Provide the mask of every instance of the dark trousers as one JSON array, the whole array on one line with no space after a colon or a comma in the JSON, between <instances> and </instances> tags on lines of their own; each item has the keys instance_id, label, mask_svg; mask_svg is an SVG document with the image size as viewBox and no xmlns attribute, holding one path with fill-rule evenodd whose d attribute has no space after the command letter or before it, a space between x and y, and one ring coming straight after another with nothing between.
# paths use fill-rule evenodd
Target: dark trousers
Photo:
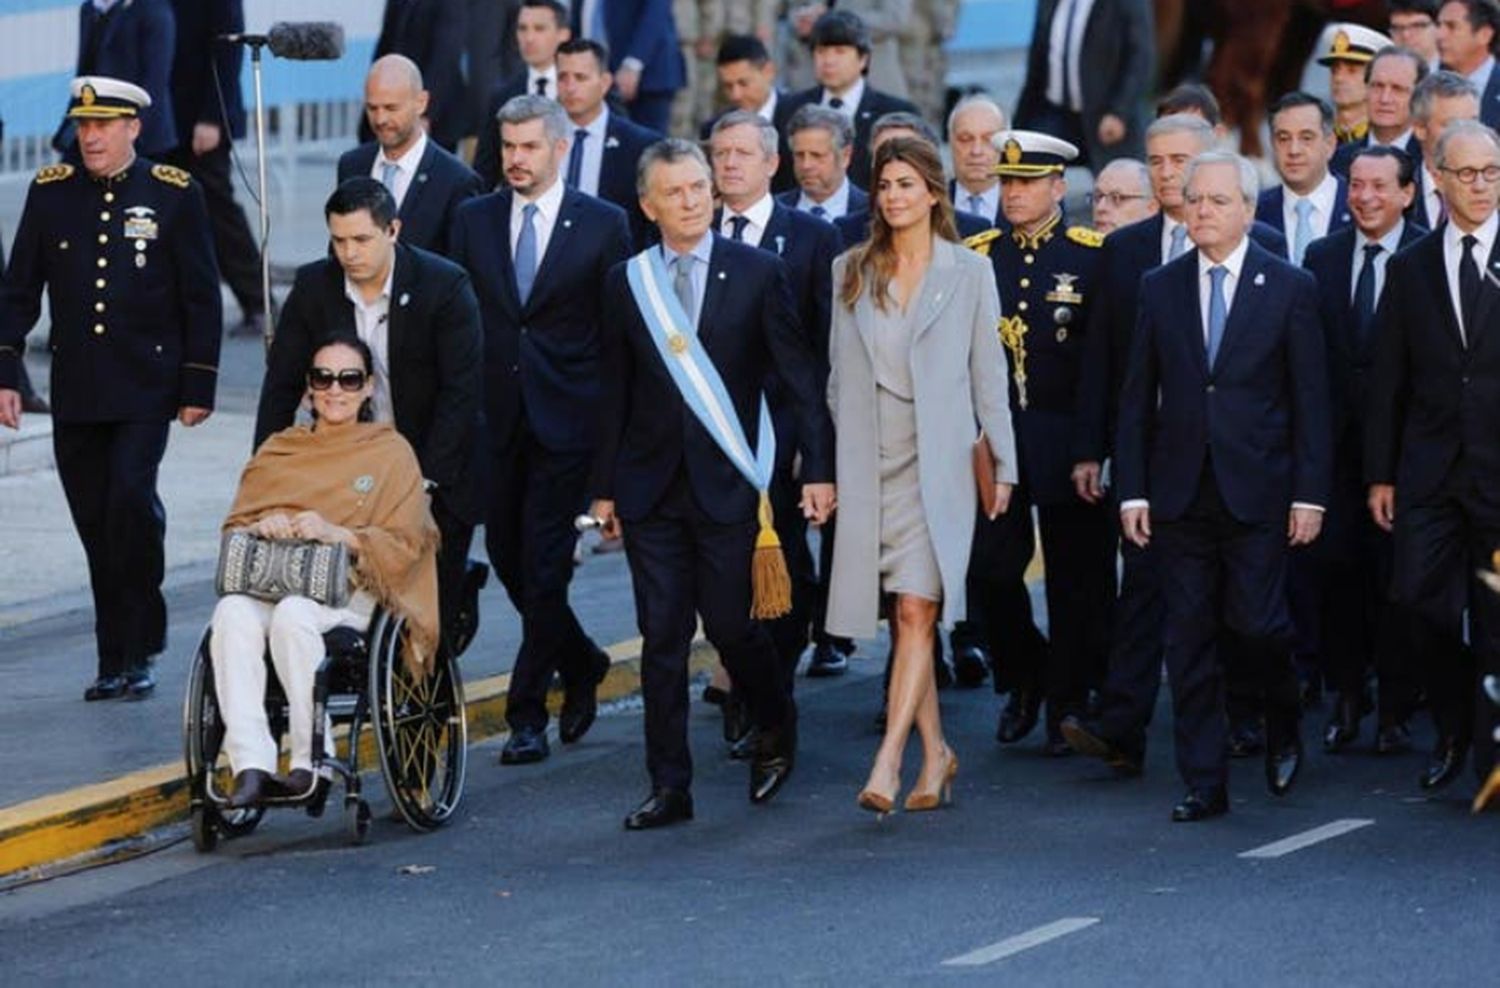
<instances>
[{"instance_id":1,"label":"dark trousers","mask_svg":"<svg viewBox=\"0 0 1500 988\"><path fill-rule=\"evenodd\" d=\"M448 510L440 494L432 503L432 512L440 534L440 543L437 561L439 600L442 633L446 639L451 633L456 615L462 604L462 588L474 526Z\"/></svg>"},{"instance_id":2,"label":"dark trousers","mask_svg":"<svg viewBox=\"0 0 1500 988\"><path fill-rule=\"evenodd\" d=\"M757 527L755 518L727 525L713 521L697 505L681 468L650 515L623 524L625 548L632 577L638 623L643 639L641 667L648 769L653 786L684 790L691 786L692 764L688 741L688 657L698 618L731 677L736 693L744 699L756 728L779 728L789 710L773 646L765 625L750 618L752 558Z\"/></svg>"},{"instance_id":3,"label":"dark trousers","mask_svg":"<svg viewBox=\"0 0 1500 988\"><path fill-rule=\"evenodd\" d=\"M1031 686L1029 671L1046 667L1048 643L1035 624L1030 594L1025 584L1025 572L1035 552L1035 532L1027 489L1018 485L1013 491L1008 511L992 521L980 512L976 520L966 584L968 615L953 631L952 642L955 651L973 641L985 644L995 664L993 684L997 694Z\"/></svg>"},{"instance_id":4,"label":"dark trousers","mask_svg":"<svg viewBox=\"0 0 1500 988\"><path fill-rule=\"evenodd\" d=\"M1193 501L1181 519L1152 522L1165 606L1165 657L1172 689L1177 763L1182 780L1192 789L1224 788L1227 783L1225 676L1218 648L1221 626L1237 634L1243 658L1261 674L1269 744L1276 748L1295 737L1299 713L1296 679L1291 666L1292 627L1286 597L1287 549L1285 519L1249 524L1234 517L1225 505L1207 462Z\"/></svg>"},{"instance_id":5,"label":"dark trousers","mask_svg":"<svg viewBox=\"0 0 1500 988\"><path fill-rule=\"evenodd\" d=\"M149 658L165 650L166 607L161 588L164 572L165 513L156 491L158 467L166 448L169 422L129 422L83 423L54 422L55 460L74 523L86 552L94 605L99 675L117 675L143 666Z\"/></svg>"},{"instance_id":6,"label":"dark trousers","mask_svg":"<svg viewBox=\"0 0 1500 988\"><path fill-rule=\"evenodd\" d=\"M231 167L230 147L226 138L215 150L201 156L193 154L190 143L165 156L168 162L189 172L197 180L203 191L211 224L215 252L221 277L230 288L244 314L248 315L264 313L261 277L261 263L258 242L252 234L246 215L235 197ZM191 139L191 134L182 136L186 141Z\"/></svg>"},{"instance_id":7,"label":"dark trousers","mask_svg":"<svg viewBox=\"0 0 1500 988\"><path fill-rule=\"evenodd\" d=\"M1153 715L1159 691L1163 661L1163 630L1165 611L1156 545L1139 546L1120 539L1121 571L1119 591L1112 613L1111 638L1099 726L1102 733L1119 744L1138 751L1144 749L1146 729ZM1118 533L1117 504L1109 501L1113 524Z\"/></svg>"},{"instance_id":8,"label":"dark trousers","mask_svg":"<svg viewBox=\"0 0 1500 988\"><path fill-rule=\"evenodd\" d=\"M1493 503L1494 490L1481 491L1461 461L1442 491L1424 501L1407 505L1398 498L1394 536L1392 592L1397 602L1409 606L1415 616L1426 689L1440 735L1475 743L1475 768L1485 775L1495 760L1495 708L1477 687L1476 666L1479 674L1500 674L1500 596L1482 585L1474 574L1479 568L1489 569L1493 552L1500 546L1500 508ZM1469 649L1464 647L1464 617L1467 612Z\"/></svg>"},{"instance_id":9,"label":"dark trousers","mask_svg":"<svg viewBox=\"0 0 1500 988\"><path fill-rule=\"evenodd\" d=\"M585 505L591 457L587 452L555 452L542 447L523 425L505 448L496 451L492 466L493 494L486 525L486 545L491 564L521 618L522 639L511 675L506 717L511 728L545 729L548 717L544 700L554 672L560 673L566 685L585 682L597 647L582 628L569 604L568 591L574 570L573 556L577 535L572 522Z\"/></svg>"},{"instance_id":10,"label":"dark trousers","mask_svg":"<svg viewBox=\"0 0 1500 988\"><path fill-rule=\"evenodd\" d=\"M776 649L784 690L789 697L794 689L795 672L801 656L808 646L815 598L817 594L817 576L807 537L808 525L800 507L801 487L788 470L776 472L771 485L771 494L775 526L783 551L791 580L792 608L787 615L768 623L768 631Z\"/></svg>"},{"instance_id":11,"label":"dark trousers","mask_svg":"<svg viewBox=\"0 0 1500 988\"><path fill-rule=\"evenodd\" d=\"M1064 716L1083 713L1089 691L1098 687L1104 679L1107 662L1109 614L1115 591L1112 525L1108 505L1091 505L1081 501L1038 506L1038 520L1043 552L1050 647L1046 667L1032 670L1031 674L1044 688L1047 699L1047 723L1054 730Z\"/></svg>"}]
</instances>

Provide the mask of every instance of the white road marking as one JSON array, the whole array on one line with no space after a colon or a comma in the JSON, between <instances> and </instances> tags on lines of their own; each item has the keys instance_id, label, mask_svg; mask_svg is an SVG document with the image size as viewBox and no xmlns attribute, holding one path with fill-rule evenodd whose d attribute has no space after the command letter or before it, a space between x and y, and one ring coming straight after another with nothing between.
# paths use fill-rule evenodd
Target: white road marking
<instances>
[{"instance_id":1,"label":"white road marking","mask_svg":"<svg viewBox=\"0 0 1500 988\"><path fill-rule=\"evenodd\" d=\"M1374 819L1351 818L1338 820L1241 853L1237 856L1246 859L1274 859L1297 851L1324 841L1332 839L1374 824Z\"/></svg>"},{"instance_id":2,"label":"white road marking","mask_svg":"<svg viewBox=\"0 0 1500 988\"><path fill-rule=\"evenodd\" d=\"M1061 919L942 962L942 966L983 966L1089 927L1100 922L1099 918L1085 917L1074 917Z\"/></svg>"}]
</instances>

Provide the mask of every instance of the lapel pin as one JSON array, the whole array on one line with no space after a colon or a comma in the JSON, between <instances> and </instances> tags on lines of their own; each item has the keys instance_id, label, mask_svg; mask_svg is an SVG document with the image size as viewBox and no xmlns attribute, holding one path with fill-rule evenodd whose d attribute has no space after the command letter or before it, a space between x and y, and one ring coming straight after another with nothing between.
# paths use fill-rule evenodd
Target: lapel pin
<instances>
[{"instance_id":1,"label":"lapel pin","mask_svg":"<svg viewBox=\"0 0 1500 988\"><path fill-rule=\"evenodd\" d=\"M1263 273L1258 273L1253 280L1253 284L1256 286L1262 286L1265 282L1265 277Z\"/></svg>"},{"instance_id":2,"label":"lapel pin","mask_svg":"<svg viewBox=\"0 0 1500 988\"><path fill-rule=\"evenodd\" d=\"M775 237L776 249L776 253L781 256L784 252L785 238L782 234Z\"/></svg>"},{"instance_id":3,"label":"lapel pin","mask_svg":"<svg viewBox=\"0 0 1500 988\"><path fill-rule=\"evenodd\" d=\"M726 279L726 273L722 270L717 273L718 279L722 281Z\"/></svg>"},{"instance_id":4,"label":"lapel pin","mask_svg":"<svg viewBox=\"0 0 1500 988\"><path fill-rule=\"evenodd\" d=\"M572 224L570 219L564 219L562 224L564 228L570 228Z\"/></svg>"},{"instance_id":5,"label":"lapel pin","mask_svg":"<svg viewBox=\"0 0 1500 988\"><path fill-rule=\"evenodd\" d=\"M398 303L401 307L407 306L410 300L410 294L403 292L399 298Z\"/></svg>"},{"instance_id":6,"label":"lapel pin","mask_svg":"<svg viewBox=\"0 0 1500 988\"><path fill-rule=\"evenodd\" d=\"M426 172L417 174L417 182L424 183L428 181L428 176Z\"/></svg>"},{"instance_id":7,"label":"lapel pin","mask_svg":"<svg viewBox=\"0 0 1500 988\"><path fill-rule=\"evenodd\" d=\"M613 149L619 147L619 140L615 137L611 136L606 138L604 146L607 149Z\"/></svg>"}]
</instances>

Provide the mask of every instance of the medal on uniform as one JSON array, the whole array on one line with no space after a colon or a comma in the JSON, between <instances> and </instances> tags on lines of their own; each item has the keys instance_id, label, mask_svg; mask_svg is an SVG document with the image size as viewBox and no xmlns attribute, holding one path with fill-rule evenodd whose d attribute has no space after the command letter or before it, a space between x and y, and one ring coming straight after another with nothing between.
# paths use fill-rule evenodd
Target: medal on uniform
<instances>
[{"instance_id":1,"label":"medal on uniform","mask_svg":"<svg viewBox=\"0 0 1500 988\"><path fill-rule=\"evenodd\" d=\"M124 236L126 240L146 241L158 239L159 234L159 227L154 218L155 212L153 208L142 206L132 206L123 211L127 214L124 224Z\"/></svg>"},{"instance_id":2,"label":"medal on uniform","mask_svg":"<svg viewBox=\"0 0 1500 988\"><path fill-rule=\"evenodd\" d=\"M1076 290L1075 286L1078 276L1073 274L1061 273L1054 273L1056 284L1053 290L1045 296L1045 301L1062 303L1072 305L1081 305L1084 300L1082 295Z\"/></svg>"}]
</instances>

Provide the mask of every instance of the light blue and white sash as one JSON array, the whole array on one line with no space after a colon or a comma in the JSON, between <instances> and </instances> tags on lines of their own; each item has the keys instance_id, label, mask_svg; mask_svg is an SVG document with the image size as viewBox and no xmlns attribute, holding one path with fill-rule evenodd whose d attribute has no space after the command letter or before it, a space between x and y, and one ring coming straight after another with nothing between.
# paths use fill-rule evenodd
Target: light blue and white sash
<instances>
[{"instance_id":1,"label":"light blue and white sash","mask_svg":"<svg viewBox=\"0 0 1500 988\"><path fill-rule=\"evenodd\" d=\"M627 264L627 280L646 327L684 401L730 461L757 491L766 492L771 479L776 449L775 434L765 396L761 395L757 448L753 452L719 372L697 338L695 326L670 287L670 279L659 247L652 246L631 258Z\"/></svg>"}]
</instances>

